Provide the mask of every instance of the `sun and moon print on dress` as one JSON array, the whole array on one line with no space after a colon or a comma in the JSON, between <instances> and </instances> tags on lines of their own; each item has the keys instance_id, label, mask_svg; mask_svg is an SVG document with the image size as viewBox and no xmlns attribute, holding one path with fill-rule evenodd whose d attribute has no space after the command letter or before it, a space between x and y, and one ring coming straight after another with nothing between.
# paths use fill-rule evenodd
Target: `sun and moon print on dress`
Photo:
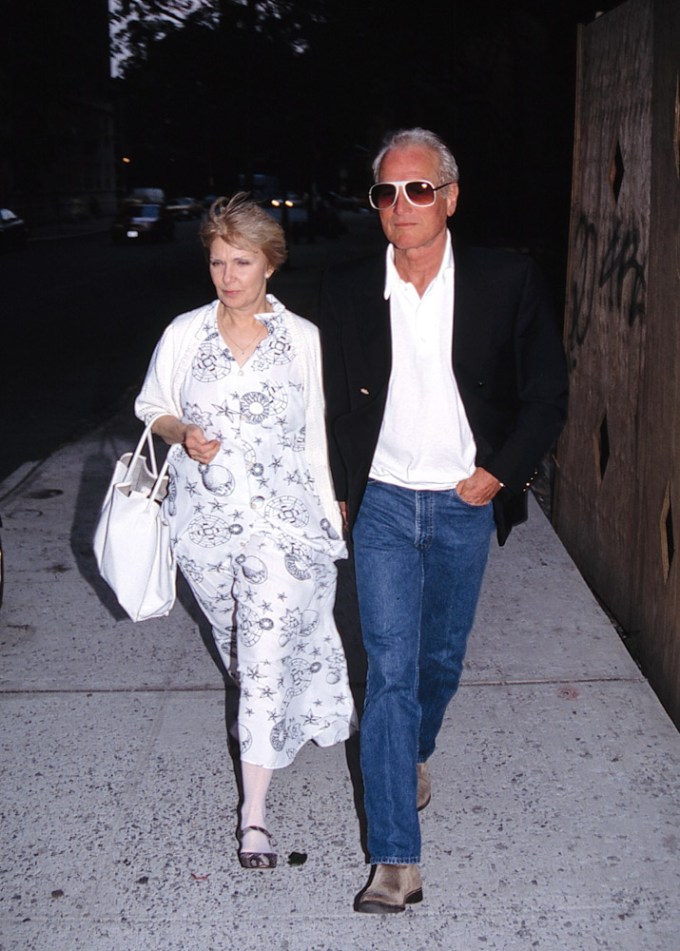
<instances>
[{"instance_id":1,"label":"sun and moon print on dress","mask_svg":"<svg viewBox=\"0 0 680 951\"><path fill-rule=\"evenodd\" d=\"M305 456L305 400L302 373L281 309L262 317L269 331L249 360L240 368L217 330L214 311L207 317L201 342L182 390L183 419L200 426L208 439L218 438L222 446L210 465L196 464L179 445L171 448L170 489L165 505L172 529L178 563L213 627L216 643L227 668L239 682L241 694L238 729L241 754L255 764L275 768L291 761L300 747L310 739L326 746L346 737L353 708L342 647L332 617L336 572L334 561L345 554L344 542L326 519Z\"/></svg>"}]
</instances>

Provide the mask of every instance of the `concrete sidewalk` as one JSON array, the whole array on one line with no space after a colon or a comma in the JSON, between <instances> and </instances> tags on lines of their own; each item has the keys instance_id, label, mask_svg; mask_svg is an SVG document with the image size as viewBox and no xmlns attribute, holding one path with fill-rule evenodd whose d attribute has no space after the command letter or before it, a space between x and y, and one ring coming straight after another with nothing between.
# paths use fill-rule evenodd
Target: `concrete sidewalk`
<instances>
[{"instance_id":1,"label":"concrete sidewalk","mask_svg":"<svg viewBox=\"0 0 680 951\"><path fill-rule=\"evenodd\" d=\"M3 709L1 950L9 951L317 951L449 949L453 951L596 951L676 951L680 945L680 738L536 505L503 550L494 546L462 687L451 706L432 765L433 801L422 815L424 902L399 916L362 916L352 912L352 898L367 880L350 768L353 750L305 748L291 767L276 774L271 790L270 825L277 839L280 867L270 874L241 870L236 857L236 786L226 746L224 686L185 592L169 618L135 625L125 618L96 572L89 540L115 457L137 438L138 423L127 413L0 486L7 578L5 603L0 613ZM356 680L361 670L351 593L344 583L338 605Z\"/></svg>"}]
</instances>

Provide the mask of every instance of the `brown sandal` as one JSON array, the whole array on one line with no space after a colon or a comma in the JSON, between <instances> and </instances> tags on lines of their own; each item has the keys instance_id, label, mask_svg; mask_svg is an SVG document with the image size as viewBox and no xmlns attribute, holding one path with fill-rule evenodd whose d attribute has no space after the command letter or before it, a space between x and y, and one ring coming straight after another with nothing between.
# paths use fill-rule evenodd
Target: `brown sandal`
<instances>
[{"instance_id":1,"label":"brown sandal","mask_svg":"<svg viewBox=\"0 0 680 951\"><path fill-rule=\"evenodd\" d=\"M273 852L254 852L239 850L239 860L242 867L250 869L272 869L276 867L277 863L277 854ZM242 829L237 832L237 838L242 844L243 838L248 831L256 831L265 835L271 844L272 840L272 836L265 828L258 826L251 825Z\"/></svg>"}]
</instances>

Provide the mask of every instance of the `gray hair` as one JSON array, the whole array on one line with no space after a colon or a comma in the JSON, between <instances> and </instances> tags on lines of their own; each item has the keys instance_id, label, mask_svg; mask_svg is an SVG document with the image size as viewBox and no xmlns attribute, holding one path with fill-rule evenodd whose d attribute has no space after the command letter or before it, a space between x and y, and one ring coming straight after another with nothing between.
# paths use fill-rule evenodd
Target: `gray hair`
<instances>
[{"instance_id":1,"label":"gray hair","mask_svg":"<svg viewBox=\"0 0 680 951\"><path fill-rule=\"evenodd\" d=\"M232 246L244 249L256 248L262 251L271 267L277 270L285 262L287 254L284 230L278 222L244 192L238 192L229 199L225 197L217 198L211 206L199 229L199 236L202 244L208 252L215 238L220 238Z\"/></svg>"},{"instance_id":2,"label":"gray hair","mask_svg":"<svg viewBox=\"0 0 680 951\"><path fill-rule=\"evenodd\" d=\"M374 181L379 181L380 168L387 153L392 149L416 146L427 148L438 155L440 170L441 182L459 182L459 171L457 163L452 153L442 139L432 131L418 127L391 133L386 137L380 150L372 164Z\"/></svg>"}]
</instances>

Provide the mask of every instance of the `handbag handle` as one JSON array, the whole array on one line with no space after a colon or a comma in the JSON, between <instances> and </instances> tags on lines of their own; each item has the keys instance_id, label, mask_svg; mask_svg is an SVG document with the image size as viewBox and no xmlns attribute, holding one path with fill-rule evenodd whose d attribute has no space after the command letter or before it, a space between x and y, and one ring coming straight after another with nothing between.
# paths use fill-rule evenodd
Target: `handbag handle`
<instances>
[{"instance_id":1,"label":"handbag handle","mask_svg":"<svg viewBox=\"0 0 680 951\"><path fill-rule=\"evenodd\" d=\"M152 427L153 423L146 424L146 426L133 453L127 470L131 470L137 463L145 447L148 447L148 460L152 474L156 479L159 475L152 435Z\"/></svg>"},{"instance_id":2,"label":"handbag handle","mask_svg":"<svg viewBox=\"0 0 680 951\"><path fill-rule=\"evenodd\" d=\"M159 471L157 463L151 428L153 423L146 424L146 426L132 455L129 463L127 469L128 474L133 471L140 458L146 446L148 450L148 462L151 473L154 479L153 486L148 497L150 501L158 501L157 496L164 487L164 482L167 476L169 461L167 457Z\"/></svg>"},{"instance_id":3,"label":"handbag handle","mask_svg":"<svg viewBox=\"0 0 680 951\"><path fill-rule=\"evenodd\" d=\"M166 458L157 476L152 490L149 497L150 501L157 501L157 497L162 488L167 475L169 460Z\"/></svg>"}]
</instances>

